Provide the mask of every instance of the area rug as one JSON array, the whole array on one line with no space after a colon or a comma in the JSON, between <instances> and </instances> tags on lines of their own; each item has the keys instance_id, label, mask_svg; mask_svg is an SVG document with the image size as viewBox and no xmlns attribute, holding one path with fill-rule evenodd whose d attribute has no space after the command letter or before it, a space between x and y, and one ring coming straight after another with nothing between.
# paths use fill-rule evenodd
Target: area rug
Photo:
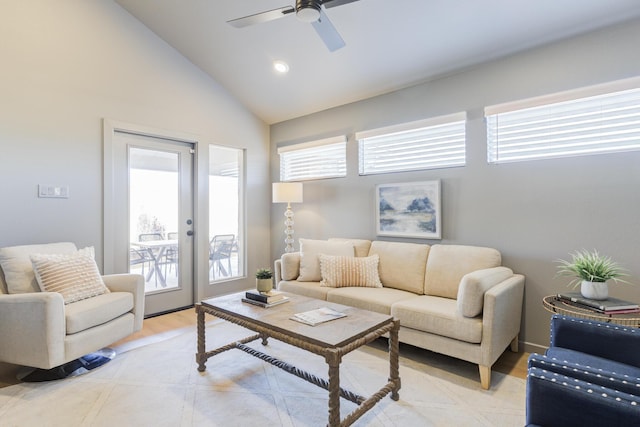
<instances>
[{"instance_id":1,"label":"area rug","mask_svg":"<svg viewBox=\"0 0 640 427\"><path fill-rule=\"evenodd\" d=\"M0 425L7 426L243 426L259 427L270 426L324 426L327 422L327 392L239 350L231 350L209 359L206 372L198 373L195 361L196 337L195 327L190 327L178 335L156 343L122 352L110 363L79 377L42 383L23 383L0 389ZM356 422L355 426L509 426L522 426L524 421L525 380L493 372L491 390L480 389L477 366L410 346L401 345L400 373L402 385L399 402L386 397ZM386 340L382 339L344 356L341 368L341 386L362 395L373 394L386 380L388 372ZM327 367L321 358L271 339L265 349L257 340L252 345L323 378L327 378ZM207 347L219 346L248 335L247 330L219 320L207 323ZM354 409L354 403L341 399L342 418Z\"/></svg>"}]
</instances>

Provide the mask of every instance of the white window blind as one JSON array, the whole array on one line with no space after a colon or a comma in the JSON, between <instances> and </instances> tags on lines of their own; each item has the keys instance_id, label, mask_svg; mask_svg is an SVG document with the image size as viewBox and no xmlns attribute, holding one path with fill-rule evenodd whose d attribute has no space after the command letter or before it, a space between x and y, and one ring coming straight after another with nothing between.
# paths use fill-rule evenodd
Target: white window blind
<instances>
[{"instance_id":1,"label":"white window blind","mask_svg":"<svg viewBox=\"0 0 640 427\"><path fill-rule=\"evenodd\" d=\"M355 133L359 144L359 171L360 175L407 171L460 166L464 166L466 161L465 152L465 135L466 113L463 112L379 129Z\"/></svg>"},{"instance_id":2,"label":"white window blind","mask_svg":"<svg viewBox=\"0 0 640 427\"><path fill-rule=\"evenodd\" d=\"M540 105L545 100L540 98L532 100L528 108L517 108L528 102L524 100L517 104L488 107L486 111L488 163L497 163L635 150L640 150L640 87L622 90L612 91L631 84L640 86L640 81L634 80L590 88L546 97L546 104Z\"/></svg>"},{"instance_id":3,"label":"white window blind","mask_svg":"<svg viewBox=\"0 0 640 427\"><path fill-rule=\"evenodd\" d=\"M280 157L280 181L297 181L326 178L341 177L346 176L346 139L345 135L321 140L303 143L279 148L278 153Z\"/></svg>"}]
</instances>

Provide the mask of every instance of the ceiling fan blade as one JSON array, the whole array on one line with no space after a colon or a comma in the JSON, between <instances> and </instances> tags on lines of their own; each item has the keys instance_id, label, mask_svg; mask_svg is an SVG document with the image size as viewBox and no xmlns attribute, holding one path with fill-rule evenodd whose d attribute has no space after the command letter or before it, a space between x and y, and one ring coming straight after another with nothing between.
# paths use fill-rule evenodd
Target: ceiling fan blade
<instances>
[{"instance_id":1,"label":"ceiling fan blade","mask_svg":"<svg viewBox=\"0 0 640 427\"><path fill-rule=\"evenodd\" d=\"M345 42L335 28L321 8L320 14L320 18L316 21L312 23L314 28L329 50L329 51L333 52L345 46Z\"/></svg>"},{"instance_id":2,"label":"ceiling fan blade","mask_svg":"<svg viewBox=\"0 0 640 427\"><path fill-rule=\"evenodd\" d=\"M295 12L295 8L291 6L287 6L276 9L243 17L227 21L229 24L237 28L241 28L256 24L262 23L280 18L288 14Z\"/></svg>"},{"instance_id":3,"label":"ceiling fan blade","mask_svg":"<svg viewBox=\"0 0 640 427\"><path fill-rule=\"evenodd\" d=\"M326 8L330 8L335 7L354 2L360 0L326 0L322 3Z\"/></svg>"}]
</instances>

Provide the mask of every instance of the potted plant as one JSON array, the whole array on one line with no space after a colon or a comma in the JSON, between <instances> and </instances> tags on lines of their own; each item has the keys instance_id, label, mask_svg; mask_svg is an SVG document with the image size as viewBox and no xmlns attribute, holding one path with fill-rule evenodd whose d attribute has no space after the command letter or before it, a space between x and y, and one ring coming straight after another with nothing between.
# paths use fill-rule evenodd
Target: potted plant
<instances>
[{"instance_id":1,"label":"potted plant","mask_svg":"<svg viewBox=\"0 0 640 427\"><path fill-rule=\"evenodd\" d=\"M269 292L273 288L273 284L272 279L273 275L271 270L267 268L259 268L256 273L256 287L259 292Z\"/></svg>"},{"instance_id":2,"label":"potted plant","mask_svg":"<svg viewBox=\"0 0 640 427\"><path fill-rule=\"evenodd\" d=\"M615 282L628 283L620 277L626 276L625 270L621 267L609 257L601 255L595 249L591 252L583 250L571 254L571 261L559 260L558 275L565 276L573 276L574 278L568 285L575 288L579 283L581 286L581 294L586 298L598 300L603 300L608 298L608 286L606 282L611 279Z\"/></svg>"}]
</instances>

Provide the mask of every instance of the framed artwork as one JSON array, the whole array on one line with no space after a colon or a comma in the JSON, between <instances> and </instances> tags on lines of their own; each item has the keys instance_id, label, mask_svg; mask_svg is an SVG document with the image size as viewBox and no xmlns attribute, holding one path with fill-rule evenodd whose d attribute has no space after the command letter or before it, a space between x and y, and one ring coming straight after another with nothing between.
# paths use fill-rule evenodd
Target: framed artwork
<instances>
[{"instance_id":1,"label":"framed artwork","mask_svg":"<svg viewBox=\"0 0 640 427\"><path fill-rule=\"evenodd\" d=\"M431 239L441 239L441 215L440 180L419 182L386 184L376 185L376 233L380 236L388 236Z\"/></svg>"}]
</instances>

